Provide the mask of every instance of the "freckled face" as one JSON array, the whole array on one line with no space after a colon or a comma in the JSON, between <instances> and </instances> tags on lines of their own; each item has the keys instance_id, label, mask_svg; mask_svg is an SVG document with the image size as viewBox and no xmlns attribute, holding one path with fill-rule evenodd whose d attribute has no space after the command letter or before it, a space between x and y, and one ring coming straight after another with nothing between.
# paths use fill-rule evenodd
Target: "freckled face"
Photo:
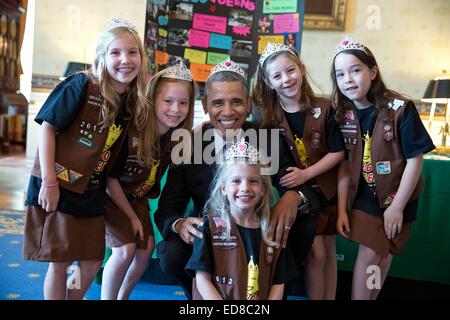
<instances>
[{"instance_id":1,"label":"freckled face","mask_svg":"<svg viewBox=\"0 0 450 320\"><path fill-rule=\"evenodd\" d=\"M183 81L179 81L175 82L163 82L157 90L155 102L157 122L160 135L161 134L165 134L170 128L174 128L184 121L189 112L189 99L190 97L187 83L183 83Z\"/></svg>"}]
</instances>

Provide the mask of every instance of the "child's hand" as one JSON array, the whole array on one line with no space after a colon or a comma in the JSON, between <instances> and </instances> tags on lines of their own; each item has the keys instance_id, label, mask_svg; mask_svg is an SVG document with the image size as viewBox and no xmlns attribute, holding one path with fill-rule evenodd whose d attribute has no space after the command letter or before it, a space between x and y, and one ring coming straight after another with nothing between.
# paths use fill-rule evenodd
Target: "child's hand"
<instances>
[{"instance_id":1,"label":"child's hand","mask_svg":"<svg viewBox=\"0 0 450 320\"><path fill-rule=\"evenodd\" d=\"M384 227L385 233L388 239L393 239L396 235L397 234L401 232L402 225L403 221L403 209L397 207L391 204L384 212Z\"/></svg>"},{"instance_id":2,"label":"child's hand","mask_svg":"<svg viewBox=\"0 0 450 320\"><path fill-rule=\"evenodd\" d=\"M57 185L52 187L46 187L42 185L41 186L40 191L38 197L38 203L42 208L44 210L48 213L55 211L56 211L58 204L60 195L59 188Z\"/></svg>"},{"instance_id":3,"label":"child's hand","mask_svg":"<svg viewBox=\"0 0 450 320\"><path fill-rule=\"evenodd\" d=\"M350 233L350 228L349 221L348 217L347 212L340 212L338 215L336 225L337 230L341 236L345 237L343 238L349 238L348 233Z\"/></svg>"},{"instance_id":4,"label":"child's hand","mask_svg":"<svg viewBox=\"0 0 450 320\"><path fill-rule=\"evenodd\" d=\"M139 237L142 242L144 240L144 236L143 227L141 222L137 217L132 218L131 221L132 228L133 232L134 235L139 234Z\"/></svg>"},{"instance_id":5,"label":"child's hand","mask_svg":"<svg viewBox=\"0 0 450 320\"><path fill-rule=\"evenodd\" d=\"M285 175L280 179L280 183L282 187L289 188L293 188L301 185L306 182L309 178L306 173L306 170L303 170L296 167L289 167L285 170L291 172Z\"/></svg>"}]
</instances>

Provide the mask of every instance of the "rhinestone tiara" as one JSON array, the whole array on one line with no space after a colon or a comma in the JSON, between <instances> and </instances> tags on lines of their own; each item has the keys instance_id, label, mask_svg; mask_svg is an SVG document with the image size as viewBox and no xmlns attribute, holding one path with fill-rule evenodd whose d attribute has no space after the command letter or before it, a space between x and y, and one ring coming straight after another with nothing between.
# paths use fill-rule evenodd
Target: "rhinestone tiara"
<instances>
[{"instance_id":1,"label":"rhinestone tiara","mask_svg":"<svg viewBox=\"0 0 450 320\"><path fill-rule=\"evenodd\" d=\"M175 65L174 65L163 70L161 78L169 78L188 81L191 82L193 81L192 76L190 71L184 64L180 63Z\"/></svg>"},{"instance_id":2,"label":"rhinestone tiara","mask_svg":"<svg viewBox=\"0 0 450 320\"><path fill-rule=\"evenodd\" d=\"M242 161L255 163L259 161L260 157L260 154L258 150L245 141L245 138L242 138L241 140L229 148L227 150L225 154L225 162L231 162Z\"/></svg>"},{"instance_id":3,"label":"rhinestone tiara","mask_svg":"<svg viewBox=\"0 0 450 320\"><path fill-rule=\"evenodd\" d=\"M245 81L246 79L246 75L245 71L241 68L233 61L229 59L218 64L211 69L211 73L208 77L208 80L213 74L224 71L228 71L233 72L239 74Z\"/></svg>"},{"instance_id":4,"label":"rhinestone tiara","mask_svg":"<svg viewBox=\"0 0 450 320\"><path fill-rule=\"evenodd\" d=\"M335 48L334 53L334 57L343 51L350 50L358 50L362 51L367 54L365 47L363 44L355 40L354 40L347 35L344 39L342 39L338 46Z\"/></svg>"},{"instance_id":5,"label":"rhinestone tiara","mask_svg":"<svg viewBox=\"0 0 450 320\"><path fill-rule=\"evenodd\" d=\"M273 54L277 53L275 52L285 51L289 52L297 57L297 56L292 50L290 47L281 43L268 43L264 49L261 55L259 61L259 63L262 67L267 58L268 58Z\"/></svg>"},{"instance_id":6,"label":"rhinestone tiara","mask_svg":"<svg viewBox=\"0 0 450 320\"><path fill-rule=\"evenodd\" d=\"M136 27L132 22L121 17L116 17L112 19L105 25L105 26L102 31L101 34L102 35L114 29L119 27L123 27L127 28L131 31L138 32Z\"/></svg>"}]
</instances>

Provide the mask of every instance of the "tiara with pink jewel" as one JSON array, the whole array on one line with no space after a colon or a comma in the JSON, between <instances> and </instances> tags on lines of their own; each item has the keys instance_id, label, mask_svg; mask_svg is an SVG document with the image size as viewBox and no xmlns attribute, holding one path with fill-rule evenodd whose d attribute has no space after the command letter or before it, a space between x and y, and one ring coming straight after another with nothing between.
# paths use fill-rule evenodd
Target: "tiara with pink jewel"
<instances>
[{"instance_id":1,"label":"tiara with pink jewel","mask_svg":"<svg viewBox=\"0 0 450 320\"><path fill-rule=\"evenodd\" d=\"M114 29L119 27L123 27L127 28L131 31L138 32L136 27L132 22L121 17L115 17L108 22L103 29L101 33L102 35Z\"/></svg>"},{"instance_id":2,"label":"tiara with pink jewel","mask_svg":"<svg viewBox=\"0 0 450 320\"><path fill-rule=\"evenodd\" d=\"M259 63L262 67L267 58L276 53L281 51L285 51L289 52L297 57L297 56L292 50L290 47L284 44L280 43L268 43L264 49L260 57L259 62Z\"/></svg>"},{"instance_id":3,"label":"tiara with pink jewel","mask_svg":"<svg viewBox=\"0 0 450 320\"><path fill-rule=\"evenodd\" d=\"M345 37L339 44L335 49L334 53L334 57L343 51L350 50L359 50L365 52L363 53L367 53L363 44L355 40L354 40L348 36L345 36Z\"/></svg>"},{"instance_id":4,"label":"tiara with pink jewel","mask_svg":"<svg viewBox=\"0 0 450 320\"><path fill-rule=\"evenodd\" d=\"M192 83L192 75L190 71L184 64L180 63L175 65L174 65L163 70L162 73L163 73L161 77L164 78L169 78L188 81Z\"/></svg>"},{"instance_id":5,"label":"tiara with pink jewel","mask_svg":"<svg viewBox=\"0 0 450 320\"><path fill-rule=\"evenodd\" d=\"M245 141L245 138L242 138L241 140L229 148L227 150L225 154L225 162L233 162L240 161L251 162L256 163L260 158L260 154L258 150Z\"/></svg>"},{"instance_id":6,"label":"tiara with pink jewel","mask_svg":"<svg viewBox=\"0 0 450 320\"><path fill-rule=\"evenodd\" d=\"M241 68L233 61L229 59L227 60L222 62L213 67L209 76L208 75L208 79L214 74L219 72L226 71L233 72L239 74L245 81L246 79L246 75L245 71Z\"/></svg>"}]
</instances>

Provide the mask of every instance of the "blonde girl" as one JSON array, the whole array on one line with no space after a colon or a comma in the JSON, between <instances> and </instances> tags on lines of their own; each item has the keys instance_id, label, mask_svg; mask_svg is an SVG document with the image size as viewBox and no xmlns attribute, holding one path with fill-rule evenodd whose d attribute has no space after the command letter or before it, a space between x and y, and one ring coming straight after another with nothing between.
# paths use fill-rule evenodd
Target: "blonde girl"
<instances>
[{"instance_id":1,"label":"blonde girl","mask_svg":"<svg viewBox=\"0 0 450 320\"><path fill-rule=\"evenodd\" d=\"M269 202L272 195L272 188L270 176L260 174L261 166L257 161L255 149L243 140L227 151L225 164L220 166L213 182L211 194L205 205L205 216L203 226L201 227L202 237L194 240L193 254L185 268L195 276L193 291L193 299L224 299L228 300L281 299L284 291L284 283L297 276L295 266L289 252L275 247L275 243L269 240L267 235L270 221L270 209Z\"/></svg>"},{"instance_id":2,"label":"blonde girl","mask_svg":"<svg viewBox=\"0 0 450 320\"><path fill-rule=\"evenodd\" d=\"M145 82L148 76L144 49L135 27L132 23L121 18L115 18L106 25L97 42L95 59L91 70L68 77L53 90L35 119L42 126L38 154L35 161L26 198L27 209L23 253L25 259L50 262L44 284L44 299L82 299L101 265L105 244L104 198L107 175L121 148L129 124L132 120L138 126L142 124L146 116ZM72 278L67 279L67 270L74 270ZM78 261L78 266L71 266L74 261Z\"/></svg>"}]
</instances>

